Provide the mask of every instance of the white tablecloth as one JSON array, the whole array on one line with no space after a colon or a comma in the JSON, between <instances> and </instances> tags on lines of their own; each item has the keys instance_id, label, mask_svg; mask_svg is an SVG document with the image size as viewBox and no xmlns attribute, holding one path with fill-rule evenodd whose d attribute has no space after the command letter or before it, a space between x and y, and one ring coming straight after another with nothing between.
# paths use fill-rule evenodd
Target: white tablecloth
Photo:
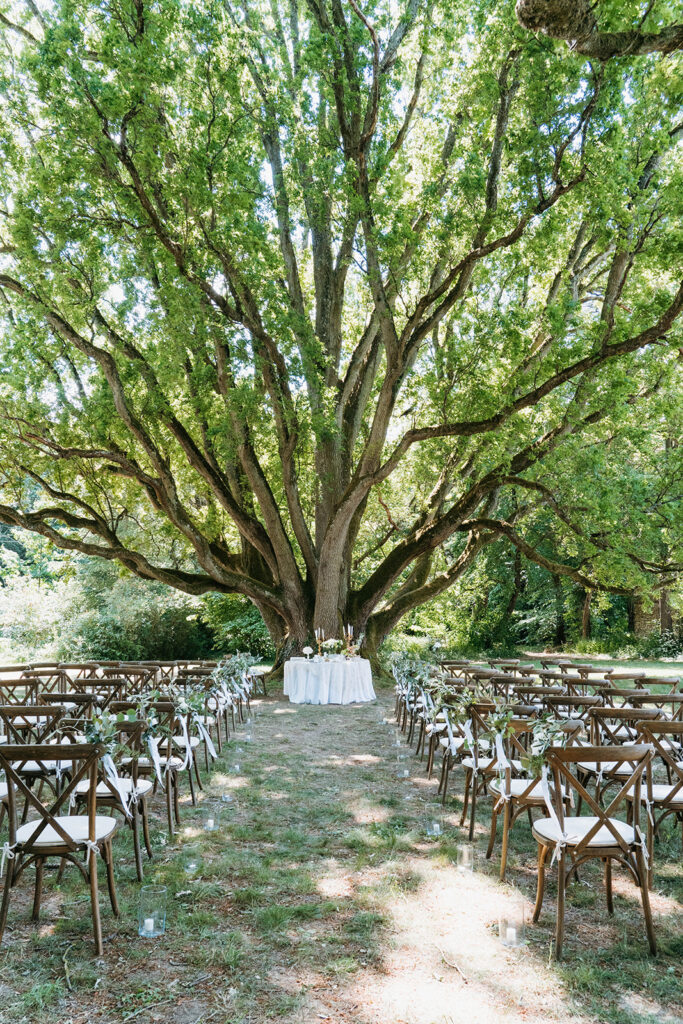
<instances>
[{"instance_id":1,"label":"white tablecloth","mask_svg":"<svg viewBox=\"0 0 683 1024\"><path fill-rule=\"evenodd\" d=\"M284 664L284 693L289 696L291 703L332 704L346 704L371 701L376 697L373 689L370 662L361 658L320 661L309 660L304 658L292 658Z\"/></svg>"}]
</instances>

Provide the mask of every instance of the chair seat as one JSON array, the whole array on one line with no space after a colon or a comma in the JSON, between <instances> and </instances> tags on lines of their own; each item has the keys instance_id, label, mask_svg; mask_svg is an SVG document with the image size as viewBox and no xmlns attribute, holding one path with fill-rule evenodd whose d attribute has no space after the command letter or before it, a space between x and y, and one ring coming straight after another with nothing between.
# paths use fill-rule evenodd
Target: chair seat
<instances>
[{"instance_id":1,"label":"chair seat","mask_svg":"<svg viewBox=\"0 0 683 1024\"><path fill-rule=\"evenodd\" d=\"M595 817L565 817L564 821L565 839L567 846L576 846L588 832L600 820ZM535 837L549 845L553 845L562 839L561 832L554 820L550 818L543 818L535 822L532 831ZM619 846L614 836L604 824L589 841L588 847L602 848ZM621 837L630 845L635 844L635 835L633 827L625 822L611 818L610 820Z\"/></svg>"},{"instance_id":2,"label":"chair seat","mask_svg":"<svg viewBox=\"0 0 683 1024\"><path fill-rule=\"evenodd\" d=\"M57 769L58 762L55 760L36 761L30 760L16 769L20 775L29 774L27 775L35 774L54 773ZM70 767L71 762L60 762L65 767Z\"/></svg>"},{"instance_id":3,"label":"chair seat","mask_svg":"<svg viewBox=\"0 0 683 1024\"><path fill-rule=\"evenodd\" d=\"M452 754L459 752L464 747L465 741L465 737L453 737L450 741L447 735L439 739L439 745L445 749L449 749Z\"/></svg>"},{"instance_id":4,"label":"chair seat","mask_svg":"<svg viewBox=\"0 0 683 1024\"><path fill-rule=\"evenodd\" d=\"M87 815L71 815L67 816L59 816L55 819L74 842L83 844L87 841L89 832L89 820ZM37 850L48 847L61 846L67 848L67 844L59 834L51 825L46 825L33 847ZM110 837L117 828L116 818L96 815L95 820L95 841L100 842ZM36 821L31 821L19 827L16 834L16 841L18 845L26 844L35 832L40 822Z\"/></svg>"},{"instance_id":5,"label":"chair seat","mask_svg":"<svg viewBox=\"0 0 683 1024\"><path fill-rule=\"evenodd\" d=\"M165 755L160 755L160 764L165 768L168 762L170 768L180 769L183 765L183 760L177 756L173 756L169 758ZM151 758L145 757L138 757L138 768L147 770L154 767ZM121 759L121 766L131 765L133 759L129 757L125 757Z\"/></svg>"},{"instance_id":6,"label":"chair seat","mask_svg":"<svg viewBox=\"0 0 683 1024\"><path fill-rule=\"evenodd\" d=\"M187 749L187 741L184 736L174 736L173 741L176 746L182 749ZM192 749L198 747L200 740L197 736L189 736L189 742Z\"/></svg>"},{"instance_id":7,"label":"chair seat","mask_svg":"<svg viewBox=\"0 0 683 1024\"><path fill-rule=\"evenodd\" d=\"M611 775L627 777L633 773L633 769L628 762L619 763L615 762L602 762L600 766L603 775ZM577 766L583 772L593 775L597 775L599 771L596 762L579 762Z\"/></svg>"},{"instance_id":8,"label":"chair seat","mask_svg":"<svg viewBox=\"0 0 683 1024\"><path fill-rule=\"evenodd\" d=\"M657 805L664 805L672 792L676 789L676 785L660 784L652 784L652 802ZM670 806L678 810L683 810L683 789L679 789L676 793L671 802ZM648 798L646 786L642 786L641 791L641 802L646 803Z\"/></svg>"},{"instance_id":9,"label":"chair seat","mask_svg":"<svg viewBox=\"0 0 683 1024\"><path fill-rule=\"evenodd\" d=\"M8 787L6 783L0 781L0 802L7 803L8 795Z\"/></svg>"},{"instance_id":10,"label":"chair seat","mask_svg":"<svg viewBox=\"0 0 683 1024\"><path fill-rule=\"evenodd\" d=\"M499 765L495 758L489 757L478 757L476 764L473 757L469 756L462 759L462 765L466 768L473 770L477 766L479 771L484 772L491 770L496 773L499 769ZM512 768L516 771L522 771L522 766L521 761L515 760L510 760L509 762ZM494 765L493 769L490 768Z\"/></svg>"},{"instance_id":11,"label":"chair seat","mask_svg":"<svg viewBox=\"0 0 683 1024\"><path fill-rule=\"evenodd\" d=\"M152 782L147 779L139 779L136 787L138 794L143 797L149 794L153 788ZM133 787L133 780L130 778L125 778L119 777L118 784L119 791L126 794L131 794ZM96 792L96 796L110 797L114 796L106 782L103 781L97 784ZM83 779L75 788L76 795L85 795L89 790L89 780Z\"/></svg>"},{"instance_id":12,"label":"chair seat","mask_svg":"<svg viewBox=\"0 0 683 1024\"><path fill-rule=\"evenodd\" d=\"M531 781L530 779L513 779L510 780L510 792L513 798L519 798L525 791L528 787ZM541 806L545 804L544 798L540 781L538 781L530 792L524 798L526 802ZM491 791L498 794L502 793L502 779L496 778L490 784ZM564 794L566 790L564 785L562 785L562 793Z\"/></svg>"}]
</instances>

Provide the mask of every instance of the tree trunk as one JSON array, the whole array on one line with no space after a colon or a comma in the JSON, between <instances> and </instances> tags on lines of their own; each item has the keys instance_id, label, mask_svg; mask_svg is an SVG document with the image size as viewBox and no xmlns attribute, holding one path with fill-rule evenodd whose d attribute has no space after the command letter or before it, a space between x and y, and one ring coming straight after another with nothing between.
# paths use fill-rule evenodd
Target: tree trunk
<instances>
[{"instance_id":1,"label":"tree trunk","mask_svg":"<svg viewBox=\"0 0 683 1024\"><path fill-rule=\"evenodd\" d=\"M566 629L564 613L564 601L560 576L553 574L553 582L555 593L555 636L554 641L557 646L563 645L566 641Z\"/></svg>"},{"instance_id":2,"label":"tree trunk","mask_svg":"<svg viewBox=\"0 0 683 1024\"><path fill-rule=\"evenodd\" d=\"M636 629L636 601L634 597L628 597L626 602L627 608L627 628L629 633L635 633Z\"/></svg>"},{"instance_id":3,"label":"tree trunk","mask_svg":"<svg viewBox=\"0 0 683 1024\"><path fill-rule=\"evenodd\" d=\"M583 607L581 637L585 640L590 639L591 633L591 614L590 616L591 607L592 591L588 590L585 594L585 598Z\"/></svg>"}]
</instances>

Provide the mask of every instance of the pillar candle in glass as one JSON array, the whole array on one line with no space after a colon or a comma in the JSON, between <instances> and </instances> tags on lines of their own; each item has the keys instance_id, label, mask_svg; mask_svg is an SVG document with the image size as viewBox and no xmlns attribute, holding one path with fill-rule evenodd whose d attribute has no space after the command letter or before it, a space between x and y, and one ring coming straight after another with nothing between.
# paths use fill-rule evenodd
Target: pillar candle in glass
<instances>
[{"instance_id":1,"label":"pillar candle in glass","mask_svg":"<svg viewBox=\"0 0 683 1024\"><path fill-rule=\"evenodd\" d=\"M156 885L143 885L140 890L138 917L138 932L141 937L150 938L155 938L164 934L166 929L166 912L167 890L166 886Z\"/></svg>"}]
</instances>

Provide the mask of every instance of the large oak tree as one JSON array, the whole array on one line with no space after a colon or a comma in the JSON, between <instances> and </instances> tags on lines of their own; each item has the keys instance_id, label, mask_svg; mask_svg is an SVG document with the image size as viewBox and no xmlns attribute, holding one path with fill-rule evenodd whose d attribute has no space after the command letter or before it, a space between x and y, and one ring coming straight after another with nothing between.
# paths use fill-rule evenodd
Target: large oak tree
<instances>
[{"instance_id":1,"label":"large oak tree","mask_svg":"<svg viewBox=\"0 0 683 1024\"><path fill-rule=\"evenodd\" d=\"M622 592L644 587L649 573L667 578L677 567L632 529L618 537L618 472L608 539L581 463L582 446L608 438L629 418L662 414L653 401L679 384L681 191L680 31L668 2L598 4L472 0L26 0L1 7L5 60L1 76L0 293L2 322L0 522L37 531L63 547L117 560L133 572L191 593L238 592L256 603L283 656L321 626L332 635L347 620L366 633L369 653L406 612L449 588L490 543L508 543L555 574ZM525 524L540 506L581 549L581 559L559 564L540 552Z\"/></svg>"}]
</instances>

